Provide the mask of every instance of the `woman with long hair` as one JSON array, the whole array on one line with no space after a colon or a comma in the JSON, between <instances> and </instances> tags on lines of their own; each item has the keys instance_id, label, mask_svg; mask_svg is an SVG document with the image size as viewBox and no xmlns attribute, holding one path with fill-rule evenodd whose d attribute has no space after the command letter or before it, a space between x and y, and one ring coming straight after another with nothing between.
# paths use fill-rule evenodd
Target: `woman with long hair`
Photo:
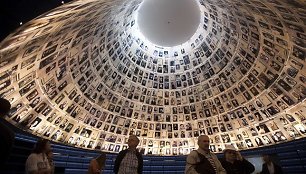
<instances>
[{"instance_id":1,"label":"woman with long hair","mask_svg":"<svg viewBox=\"0 0 306 174\"><path fill-rule=\"evenodd\" d=\"M39 139L36 144L32 152L27 159L26 164L26 173L29 174L52 174L52 169L48 160L47 154L50 150L51 152L51 148L49 140L43 139Z\"/></svg>"}]
</instances>

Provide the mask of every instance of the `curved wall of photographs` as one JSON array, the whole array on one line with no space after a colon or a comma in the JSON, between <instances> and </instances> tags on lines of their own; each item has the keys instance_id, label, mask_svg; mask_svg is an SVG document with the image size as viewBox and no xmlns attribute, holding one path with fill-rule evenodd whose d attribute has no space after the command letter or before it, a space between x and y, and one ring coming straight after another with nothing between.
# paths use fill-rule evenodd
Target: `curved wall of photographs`
<instances>
[{"instance_id":1,"label":"curved wall of photographs","mask_svg":"<svg viewBox=\"0 0 306 174\"><path fill-rule=\"evenodd\" d=\"M134 134L140 137L140 149L144 154L173 155L182 155L187 154L196 147L197 135L208 134L211 140L211 151L221 152L225 144L232 144L241 150L271 145L305 137L306 111L305 102L306 88L305 53L306 37L305 32L306 16L305 5L297 1L271 0L260 1L256 0L197 0L202 15L200 24L193 36L185 43L172 47L163 47L152 44L140 33L134 18L142 0L84 0L70 2L46 13L25 24L4 40L0 46L0 95L12 102L12 109L5 118L12 124L33 134L72 146L114 152L127 148L126 142L129 134Z\"/></svg>"}]
</instances>

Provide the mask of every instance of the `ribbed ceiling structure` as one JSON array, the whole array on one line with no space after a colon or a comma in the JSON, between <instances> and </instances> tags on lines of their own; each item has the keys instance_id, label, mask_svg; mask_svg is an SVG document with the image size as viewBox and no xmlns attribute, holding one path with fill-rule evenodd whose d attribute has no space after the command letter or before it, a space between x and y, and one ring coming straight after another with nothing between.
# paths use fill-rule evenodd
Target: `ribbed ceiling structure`
<instances>
[{"instance_id":1,"label":"ribbed ceiling structure","mask_svg":"<svg viewBox=\"0 0 306 174\"><path fill-rule=\"evenodd\" d=\"M182 155L197 147L197 135L208 134L211 140L211 151L221 152L225 144L232 144L241 150L270 145L305 137L306 109L305 101L306 89L305 51L306 33L306 6L304 2L279 0L199 0L195 1L199 8L200 22L193 35L184 42L174 46L155 45L140 31L137 14L143 0L82 0L65 4L36 18L22 26L3 41L0 45L0 95L11 102L13 108L5 118L14 125L33 134L61 143L78 147L113 152L118 152L127 147L126 142L129 134L134 134L140 137L139 149L146 154L165 155Z\"/></svg>"}]
</instances>

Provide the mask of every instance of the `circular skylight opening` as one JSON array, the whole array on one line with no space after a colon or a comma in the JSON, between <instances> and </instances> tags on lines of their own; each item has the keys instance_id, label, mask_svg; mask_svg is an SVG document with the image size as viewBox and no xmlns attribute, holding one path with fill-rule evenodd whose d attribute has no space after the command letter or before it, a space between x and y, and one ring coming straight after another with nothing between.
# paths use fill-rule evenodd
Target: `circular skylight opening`
<instances>
[{"instance_id":1,"label":"circular skylight opening","mask_svg":"<svg viewBox=\"0 0 306 174\"><path fill-rule=\"evenodd\" d=\"M193 0L145 0L139 9L137 19L137 23L139 27L141 33L151 42L157 45L161 46L170 47L174 46L179 45L187 41L193 36L197 29L200 23L200 17L201 15L198 3Z\"/></svg>"}]
</instances>

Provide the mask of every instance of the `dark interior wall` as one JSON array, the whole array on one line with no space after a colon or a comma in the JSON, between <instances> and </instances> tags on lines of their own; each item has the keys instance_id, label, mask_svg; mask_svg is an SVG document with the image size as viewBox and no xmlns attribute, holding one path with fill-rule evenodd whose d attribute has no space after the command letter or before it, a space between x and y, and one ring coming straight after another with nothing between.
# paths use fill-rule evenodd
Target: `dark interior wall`
<instances>
[{"instance_id":1,"label":"dark interior wall","mask_svg":"<svg viewBox=\"0 0 306 174\"><path fill-rule=\"evenodd\" d=\"M62 0L2 0L0 2L0 25L1 23L0 32L0 41L1 41L8 35L20 26L19 22L25 23L46 12L52 9L61 5L62 5ZM63 0L66 3L71 1L73 0Z\"/></svg>"}]
</instances>

